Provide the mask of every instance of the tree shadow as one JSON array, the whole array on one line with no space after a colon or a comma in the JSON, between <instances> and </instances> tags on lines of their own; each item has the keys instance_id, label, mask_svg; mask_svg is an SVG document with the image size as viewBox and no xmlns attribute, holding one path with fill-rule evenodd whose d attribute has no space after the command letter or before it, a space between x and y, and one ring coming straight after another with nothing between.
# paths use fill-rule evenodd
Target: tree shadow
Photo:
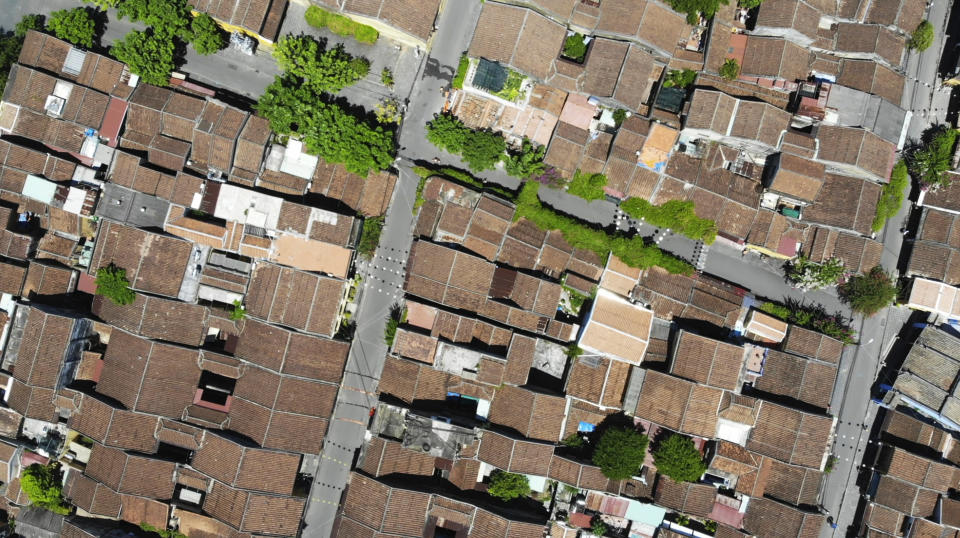
<instances>
[{"instance_id":1,"label":"tree shadow","mask_svg":"<svg viewBox=\"0 0 960 538\"><path fill-rule=\"evenodd\" d=\"M94 32L93 45L92 49L95 51L103 51L102 38L106 31L107 25L109 22L109 16L107 12L95 8L91 6L88 6L84 8L88 15L94 23Z\"/></svg>"}]
</instances>

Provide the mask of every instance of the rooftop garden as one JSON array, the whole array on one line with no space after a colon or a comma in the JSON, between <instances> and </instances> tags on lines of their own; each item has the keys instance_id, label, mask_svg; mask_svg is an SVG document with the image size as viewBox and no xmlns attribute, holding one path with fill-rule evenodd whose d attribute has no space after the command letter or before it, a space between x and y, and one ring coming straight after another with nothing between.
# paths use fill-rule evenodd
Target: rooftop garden
<instances>
[{"instance_id":1,"label":"rooftop garden","mask_svg":"<svg viewBox=\"0 0 960 538\"><path fill-rule=\"evenodd\" d=\"M345 16L327 10L312 4L307 10L305 14L305 19L310 26L317 28L328 28L331 32L344 37L352 37L357 41L361 43L373 44L377 41L379 34L377 30L370 26L359 23Z\"/></svg>"}]
</instances>

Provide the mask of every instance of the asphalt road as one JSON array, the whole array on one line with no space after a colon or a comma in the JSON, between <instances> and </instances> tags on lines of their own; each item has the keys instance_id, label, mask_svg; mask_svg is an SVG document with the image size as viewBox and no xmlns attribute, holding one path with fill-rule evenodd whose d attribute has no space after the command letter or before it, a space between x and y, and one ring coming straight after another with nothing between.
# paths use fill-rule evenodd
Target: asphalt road
<instances>
[{"instance_id":1,"label":"asphalt road","mask_svg":"<svg viewBox=\"0 0 960 538\"><path fill-rule=\"evenodd\" d=\"M384 341L384 329L391 307L403 299L404 268L412 241L413 209L419 177L411 171L412 161L399 160L399 181L387 214L378 249L373 260L358 266L363 282L359 307L354 317L357 326L334 412L324 443L304 519L303 536L316 537L330 536L352 463L364 440L371 409L377 402L376 389L388 349ZM435 37L431 55L423 59L412 91L407 115L400 131L401 144L407 144L407 153L422 158L436 149L425 140L425 124L441 106L443 98L440 86L452 80L460 54L467 46L480 12L480 4L469 0L450 0L439 18L440 29Z\"/></svg>"},{"instance_id":2,"label":"asphalt road","mask_svg":"<svg viewBox=\"0 0 960 538\"><path fill-rule=\"evenodd\" d=\"M402 300L404 268L412 239L411 229L413 224L412 211L418 179L405 164L400 166L399 183L387 213L379 247L373 259L359 264L358 269L363 278L359 308L355 315L356 329L333 415L324 441L319 464L304 517L303 536L318 537L331 535L342 494L348 480L353 460L364 440L370 412L377 402L376 390L388 349L384 341L384 329L391 307Z\"/></svg>"},{"instance_id":3,"label":"asphalt road","mask_svg":"<svg viewBox=\"0 0 960 538\"><path fill-rule=\"evenodd\" d=\"M908 131L908 138L917 140L929 125L943 122L947 114L947 105L950 95L950 89L942 87L939 83L938 68L943 47L946 41L945 32L951 2L947 0L937 0L928 11L927 18L935 28L935 39L933 45L923 53L909 50L905 70L907 79L901 103L902 108L914 111L914 118Z\"/></svg>"}]
</instances>

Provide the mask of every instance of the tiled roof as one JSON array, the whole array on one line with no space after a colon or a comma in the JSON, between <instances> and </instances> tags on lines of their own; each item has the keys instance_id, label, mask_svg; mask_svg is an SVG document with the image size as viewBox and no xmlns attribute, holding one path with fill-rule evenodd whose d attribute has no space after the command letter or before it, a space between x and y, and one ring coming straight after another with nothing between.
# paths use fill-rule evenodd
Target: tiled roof
<instances>
[{"instance_id":1,"label":"tiled roof","mask_svg":"<svg viewBox=\"0 0 960 538\"><path fill-rule=\"evenodd\" d=\"M589 321L582 332L579 345L586 350L608 355L633 364L639 364L645 351L654 314L650 310L637 306L602 288L595 298Z\"/></svg>"},{"instance_id":2,"label":"tiled roof","mask_svg":"<svg viewBox=\"0 0 960 538\"><path fill-rule=\"evenodd\" d=\"M829 417L811 414L781 406L765 400L761 405L756 424L747 443L747 449L790 463L818 469L822 466L828 443L833 427L833 420Z\"/></svg>"},{"instance_id":3,"label":"tiled roof","mask_svg":"<svg viewBox=\"0 0 960 538\"><path fill-rule=\"evenodd\" d=\"M28 311L14 365L14 378L29 385L49 389L57 389L61 382L60 373L68 352L75 325L75 319L46 312L33 306Z\"/></svg>"},{"instance_id":4,"label":"tiled roof","mask_svg":"<svg viewBox=\"0 0 960 538\"><path fill-rule=\"evenodd\" d=\"M862 53L875 53L894 67L900 67L907 39L883 26L852 23L839 23L837 27L835 50Z\"/></svg>"},{"instance_id":5,"label":"tiled roof","mask_svg":"<svg viewBox=\"0 0 960 538\"><path fill-rule=\"evenodd\" d=\"M673 361L670 370L672 374L715 387L730 390L738 389L745 351L743 347L707 338L685 331L681 331L674 348Z\"/></svg>"},{"instance_id":6,"label":"tiled roof","mask_svg":"<svg viewBox=\"0 0 960 538\"><path fill-rule=\"evenodd\" d=\"M815 538L819 536L826 518L824 514L807 512L766 498L753 498L747 508L746 515L743 522L744 529L753 535L775 538Z\"/></svg>"},{"instance_id":7,"label":"tiled roof","mask_svg":"<svg viewBox=\"0 0 960 538\"><path fill-rule=\"evenodd\" d=\"M816 39L820 15L819 11L802 0L772 0L765 4L758 10L756 26L761 27L791 29L796 31L810 39Z\"/></svg>"},{"instance_id":8,"label":"tiled roof","mask_svg":"<svg viewBox=\"0 0 960 538\"><path fill-rule=\"evenodd\" d=\"M678 483L661 474L657 480L657 484L654 493L654 500L659 504L669 509L676 510L697 517L707 517L713 509L715 499L718 493L714 486L706 484Z\"/></svg>"},{"instance_id":9,"label":"tiled roof","mask_svg":"<svg viewBox=\"0 0 960 538\"><path fill-rule=\"evenodd\" d=\"M752 36L747 36L744 59L741 71L744 75L779 78L792 82L798 80L805 80L809 72L810 54L806 49L786 39L775 37Z\"/></svg>"},{"instance_id":10,"label":"tiled roof","mask_svg":"<svg viewBox=\"0 0 960 538\"><path fill-rule=\"evenodd\" d=\"M837 366L827 363L823 363L772 350L767 353L763 367L763 374L755 381L754 386L759 390L789 397L808 404L825 409L829 406L837 373Z\"/></svg>"},{"instance_id":11,"label":"tiled roof","mask_svg":"<svg viewBox=\"0 0 960 538\"><path fill-rule=\"evenodd\" d=\"M126 270L126 276L133 288L157 294L176 297L184 278L193 248L189 242L171 237L155 234L136 228L104 220L101 225L90 268L91 274L95 274L98 269L113 264Z\"/></svg>"},{"instance_id":12,"label":"tiled roof","mask_svg":"<svg viewBox=\"0 0 960 538\"><path fill-rule=\"evenodd\" d=\"M249 315L271 322L326 336L332 336L336 332L339 315L340 304L346 284L344 281L267 263L258 263L254 269L245 301L245 305Z\"/></svg>"},{"instance_id":13,"label":"tiled roof","mask_svg":"<svg viewBox=\"0 0 960 538\"><path fill-rule=\"evenodd\" d=\"M836 83L859 90L877 95L898 106L902 97L905 81L904 76L879 63L869 60L844 59L841 63L840 72Z\"/></svg>"},{"instance_id":14,"label":"tiled roof","mask_svg":"<svg viewBox=\"0 0 960 538\"><path fill-rule=\"evenodd\" d=\"M565 399L558 397L534 392L514 386L506 385L498 391L491 405L490 414L490 420L495 423L512 428L521 434L529 438L553 442L559 441L563 420L565 405Z\"/></svg>"},{"instance_id":15,"label":"tiled roof","mask_svg":"<svg viewBox=\"0 0 960 538\"><path fill-rule=\"evenodd\" d=\"M195 346L201 345L206 335L206 321L209 311L205 306L188 304L182 302L137 294L135 302L129 305L118 305L100 295L94 298L92 312L101 319L114 325L149 338Z\"/></svg>"}]
</instances>

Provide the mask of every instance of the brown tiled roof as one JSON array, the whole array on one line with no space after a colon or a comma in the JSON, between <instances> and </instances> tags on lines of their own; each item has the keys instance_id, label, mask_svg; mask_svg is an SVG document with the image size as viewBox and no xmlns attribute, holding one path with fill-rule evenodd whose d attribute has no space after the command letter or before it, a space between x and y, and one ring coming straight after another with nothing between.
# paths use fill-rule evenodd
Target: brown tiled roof
<instances>
[{"instance_id":1,"label":"brown tiled roof","mask_svg":"<svg viewBox=\"0 0 960 538\"><path fill-rule=\"evenodd\" d=\"M629 46L626 42L600 38L594 40L590 47L585 64L586 68L584 86L584 91L596 96L612 96L614 92Z\"/></svg>"},{"instance_id":2,"label":"brown tiled roof","mask_svg":"<svg viewBox=\"0 0 960 538\"><path fill-rule=\"evenodd\" d=\"M790 465L769 458L764 461L765 467L770 467L766 474L766 478L764 494L793 505L808 505L812 506L818 504L820 488L824 476L822 471Z\"/></svg>"},{"instance_id":3,"label":"brown tiled roof","mask_svg":"<svg viewBox=\"0 0 960 538\"><path fill-rule=\"evenodd\" d=\"M817 38L817 31L820 18L820 14L817 10L801 0L773 0L765 4L758 10L756 26L764 27L792 29L812 39Z\"/></svg>"},{"instance_id":4,"label":"brown tiled roof","mask_svg":"<svg viewBox=\"0 0 960 538\"><path fill-rule=\"evenodd\" d=\"M107 445L129 450L145 453L152 453L156 451L157 441L154 436L158 426L159 417L150 415L121 410L115 410L109 427L105 442Z\"/></svg>"},{"instance_id":5,"label":"brown tiled roof","mask_svg":"<svg viewBox=\"0 0 960 538\"><path fill-rule=\"evenodd\" d=\"M921 457L897 447L885 446L882 451L877 467L889 476L903 480L916 485L944 493L957 487L960 480L960 470L956 467Z\"/></svg>"},{"instance_id":6,"label":"brown tiled roof","mask_svg":"<svg viewBox=\"0 0 960 538\"><path fill-rule=\"evenodd\" d=\"M864 235L869 234L882 188L875 183L852 177L833 174L828 174L815 203L804 209L804 218L811 222L854 231Z\"/></svg>"},{"instance_id":7,"label":"brown tiled roof","mask_svg":"<svg viewBox=\"0 0 960 538\"><path fill-rule=\"evenodd\" d=\"M887 434L914 443L930 447L939 452L941 452L947 435L945 431L902 412L893 410L888 410L885 415L883 421L883 431Z\"/></svg>"},{"instance_id":8,"label":"brown tiled roof","mask_svg":"<svg viewBox=\"0 0 960 538\"><path fill-rule=\"evenodd\" d=\"M686 24L684 16L668 8L653 2L647 2L640 28L636 36L641 40L651 44L669 53L675 50L677 44L688 37L692 27Z\"/></svg>"},{"instance_id":9,"label":"brown tiled roof","mask_svg":"<svg viewBox=\"0 0 960 538\"><path fill-rule=\"evenodd\" d=\"M890 172L894 164L896 149L894 145L865 130L849 127L824 126L817 132L820 143L819 160L841 163L855 166L885 181L889 178Z\"/></svg>"},{"instance_id":10,"label":"brown tiled roof","mask_svg":"<svg viewBox=\"0 0 960 538\"><path fill-rule=\"evenodd\" d=\"M342 291L346 285L343 281L272 264L260 263L254 268L245 303L249 315L272 322L331 337L335 333Z\"/></svg>"},{"instance_id":11,"label":"brown tiled roof","mask_svg":"<svg viewBox=\"0 0 960 538\"><path fill-rule=\"evenodd\" d=\"M507 385L498 391L491 405L490 416L491 421L514 429L526 437L554 442L559 441L560 433L565 406L565 399L533 392L517 387Z\"/></svg>"},{"instance_id":12,"label":"brown tiled roof","mask_svg":"<svg viewBox=\"0 0 960 538\"><path fill-rule=\"evenodd\" d=\"M671 373L708 385L729 390L736 390L739 384L739 380L744 358L744 351L742 347L700 336L683 330L678 338L675 347Z\"/></svg>"},{"instance_id":13,"label":"brown tiled roof","mask_svg":"<svg viewBox=\"0 0 960 538\"><path fill-rule=\"evenodd\" d=\"M638 110L649 100L652 86L654 82L652 78L657 69L654 57L638 46L630 45L622 72L613 97L631 109ZM639 12L639 10L629 9L628 5L624 4L627 12ZM612 6L604 9L612 11Z\"/></svg>"},{"instance_id":14,"label":"brown tiled roof","mask_svg":"<svg viewBox=\"0 0 960 538\"><path fill-rule=\"evenodd\" d=\"M374 529L381 529L385 516L384 512L388 502L391 488L375 480L353 472L347 488L346 496L343 506L343 514L347 517Z\"/></svg>"},{"instance_id":15,"label":"brown tiled roof","mask_svg":"<svg viewBox=\"0 0 960 538\"><path fill-rule=\"evenodd\" d=\"M132 227L105 221L101 225L90 269L92 275L100 268L113 264L126 270L126 276L133 288L166 296L177 296L192 252L192 247L189 242L171 237L154 234Z\"/></svg>"},{"instance_id":16,"label":"brown tiled roof","mask_svg":"<svg viewBox=\"0 0 960 538\"><path fill-rule=\"evenodd\" d=\"M755 387L759 390L793 398L817 407L825 408L829 406L837 373L837 366L807 359L776 351L769 351L764 361L763 374L756 380Z\"/></svg>"},{"instance_id":17,"label":"brown tiled roof","mask_svg":"<svg viewBox=\"0 0 960 538\"><path fill-rule=\"evenodd\" d=\"M770 188L790 196L806 201L815 201L822 187L825 169L824 165L812 160L786 153L781 153L779 159L778 166L774 175Z\"/></svg>"},{"instance_id":18,"label":"brown tiled roof","mask_svg":"<svg viewBox=\"0 0 960 538\"><path fill-rule=\"evenodd\" d=\"M290 495L293 491L294 484L300 467L301 455L247 448L245 452L236 479L236 486L241 488L272 493Z\"/></svg>"},{"instance_id":19,"label":"brown tiled roof","mask_svg":"<svg viewBox=\"0 0 960 538\"><path fill-rule=\"evenodd\" d=\"M652 370L647 370L645 374L635 413L637 417L656 423L676 431L680 431L694 384L682 379Z\"/></svg>"},{"instance_id":20,"label":"brown tiled roof","mask_svg":"<svg viewBox=\"0 0 960 538\"><path fill-rule=\"evenodd\" d=\"M809 72L810 53L805 49L788 40L776 37L748 36L746 40L746 49L741 72L745 75L779 78L790 81L805 80Z\"/></svg>"},{"instance_id":21,"label":"brown tiled roof","mask_svg":"<svg viewBox=\"0 0 960 538\"><path fill-rule=\"evenodd\" d=\"M205 497L203 507L204 511L236 528L240 527L244 514L249 494L242 490L232 488L215 480L209 492Z\"/></svg>"},{"instance_id":22,"label":"brown tiled roof","mask_svg":"<svg viewBox=\"0 0 960 538\"><path fill-rule=\"evenodd\" d=\"M497 3L493 3L489 5L484 5L472 39L469 51L470 56L481 57L494 61L502 61L509 62L513 56L515 47L519 37L528 10Z\"/></svg>"},{"instance_id":23,"label":"brown tiled roof","mask_svg":"<svg viewBox=\"0 0 960 538\"><path fill-rule=\"evenodd\" d=\"M707 517L712 510L717 493L716 487L706 484L677 483L662 474L657 480L653 498L659 504L667 508L679 511L697 517Z\"/></svg>"},{"instance_id":24,"label":"brown tiled roof","mask_svg":"<svg viewBox=\"0 0 960 538\"><path fill-rule=\"evenodd\" d=\"M749 449L788 463L819 469L823 463L823 458L832 429L832 420L828 417L810 414L778 405L765 400L761 405L756 424L747 443Z\"/></svg>"},{"instance_id":25,"label":"brown tiled roof","mask_svg":"<svg viewBox=\"0 0 960 538\"><path fill-rule=\"evenodd\" d=\"M742 527L749 532L758 536L777 538L815 538L819 535L827 516L817 513L809 513L769 499L761 498L753 498L748 506Z\"/></svg>"},{"instance_id":26,"label":"brown tiled roof","mask_svg":"<svg viewBox=\"0 0 960 538\"><path fill-rule=\"evenodd\" d=\"M841 23L837 25L836 50L863 53L875 53L895 67L900 66L906 42L905 37L898 35L885 27L878 25L867 25L855 23Z\"/></svg>"},{"instance_id":27,"label":"brown tiled roof","mask_svg":"<svg viewBox=\"0 0 960 538\"><path fill-rule=\"evenodd\" d=\"M841 63L841 70L837 80L839 84L877 95L899 106L905 83L904 76L872 60L864 60L844 59Z\"/></svg>"},{"instance_id":28,"label":"brown tiled roof","mask_svg":"<svg viewBox=\"0 0 960 538\"><path fill-rule=\"evenodd\" d=\"M557 58L566 35L565 27L533 11L529 11L516 44L512 64L521 70L530 74L539 79L546 79L553 61Z\"/></svg>"},{"instance_id":29,"label":"brown tiled roof","mask_svg":"<svg viewBox=\"0 0 960 538\"><path fill-rule=\"evenodd\" d=\"M756 140L772 147L777 145L782 132L786 130L791 117L788 112L763 102L740 101L735 113L734 119L730 131L730 135L751 140Z\"/></svg>"},{"instance_id":30,"label":"brown tiled roof","mask_svg":"<svg viewBox=\"0 0 960 538\"><path fill-rule=\"evenodd\" d=\"M74 319L44 312L38 308L34 307L29 309L26 323L23 328L22 337L14 366L14 377L18 380L33 386L51 389L57 388L62 365L65 360L75 322Z\"/></svg>"}]
</instances>

